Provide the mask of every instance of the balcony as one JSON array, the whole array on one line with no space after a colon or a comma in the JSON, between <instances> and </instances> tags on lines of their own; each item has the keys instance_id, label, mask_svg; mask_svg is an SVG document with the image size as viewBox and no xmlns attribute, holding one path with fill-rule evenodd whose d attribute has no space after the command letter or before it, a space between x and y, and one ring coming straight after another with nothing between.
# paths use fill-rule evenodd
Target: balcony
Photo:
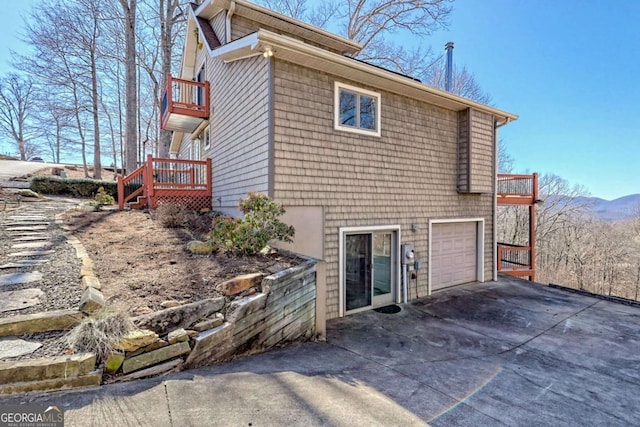
<instances>
[{"instance_id":1,"label":"balcony","mask_svg":"<svg viewBox=\"0 0 640 427\"><path fill-rule=\"evenodd\" d=\"M497 179L497 200L498 204L507 205L534 205L538 199L538 174L535 173L530 175L498 174Z\"/></svg>"},{"instance_id":2,"label":"balcony","mask_svg":"<svg viewBox=\"0 0 640 427\"><path fill-rule=\"evenodd\" d=\"M161 129L189 133L194 132L202 122L209 118L210 93L208 81L200 82L186 80L175 78L169 75L167 79L167 85L162 97L161 108Z\"/></svg>"},{"instance_id":3,"label":"balcony","mask_svg":"<svg viewBox=\"0 0 640 427\"><path fill-rule=\"evenodd\" d=\"M532 256L533 252L531 246L523 246L504 243L497 243L498 255L498 272L509 275L518 277L522 277L526 276L531 278L535 277L535 262L532 262Z\"/></svg>"}]
</instances>

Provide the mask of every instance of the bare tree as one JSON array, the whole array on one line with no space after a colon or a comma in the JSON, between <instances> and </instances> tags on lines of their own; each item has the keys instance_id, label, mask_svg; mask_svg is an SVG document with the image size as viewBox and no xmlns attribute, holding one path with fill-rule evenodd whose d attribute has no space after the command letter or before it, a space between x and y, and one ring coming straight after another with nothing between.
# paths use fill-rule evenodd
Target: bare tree
<instances>
[{"instance_id":1,"label":"bare tree","mask_svg":"<svg viewBox=\"0 0 640 427\"><path fill-rule=\"evenodd\" d=\"M15 73L10 73L0 80L0 134L14 141L18 149L21 160L27 160L27 153L29 152L30 118L34 105L34 85L32 80L28 78L24 78Z\"/></svg>"},{"instance_id":2,"label":"bare tree","mask_svg":"<svg viewBox=\"0 0 640 427\"><path fill-rule=\"evenodd\" d=\"M469 99L477 101L484 104L491 104L491 97L488 93L483 91L480 85L471 71L465 66L460 67L454 66L452 72L451 92ZM423 80L427 82L431 85L444 90L445 86L446 67L444 59L439 59L434 65L428 68L422 76Z\"/></svg>"},{"instance_id":3,"label":"bare tree","mask_svg":"<svg viewBox=\"0 0 640 427\"><path fill-rule=\"evenodd\" d=\"M137 164L138 116L138 92L136 58L136 26L137 0L119 0L122 10L123 22L125 38L125 90L126 94L125 99L126 118L125 143L125 169L129 173L136 169Z\"/></svg>"}]
</instances>

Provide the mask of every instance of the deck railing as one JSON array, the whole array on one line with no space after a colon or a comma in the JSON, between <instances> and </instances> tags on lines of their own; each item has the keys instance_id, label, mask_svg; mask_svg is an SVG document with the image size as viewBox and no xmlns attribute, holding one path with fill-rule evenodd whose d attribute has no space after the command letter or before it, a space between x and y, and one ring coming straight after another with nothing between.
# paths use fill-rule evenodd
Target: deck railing
<instances>
[{"instance_id":1,"label":"deck railing","mask_svg":"<svg viewBox=\"0 0 640 427\"><path fill-rule=\"evenodd\" d=\"M211 182L211 159L201 161L197 160L191 160L156 158L149 155L145 163L131 174L125 177L118 177L118 202L120 210L124 209L126 203L130 203L134 198L138 198L141 205L156 208L160 202L168 202L197 209L211 208L211 193L212 189Z\"/></svg>"},{"instance_id":2,"label":"deck railing","mask_svg":"<svg viewBox=\"0 0 640 427\"><path fill-rule=\"evenodd\" d=\"M534 266L532 262L532 251L530 246L525 246L502 243L497 243L498 261L498 272L520 276L530 276L533 274Z\"/></svg>"},{"instance_id":3,"label":"deck railing","mask_svg":"<svg viewBox=\"0 0 640 427\"><path fill-rule=\"evenodd\" d=\"M528 204L535 203L538 198L538 173L528 175L504 174L498 174L497 179L497 187L498 201L503 203Z\"/></svg>"},{"instance_id":4,"label":"deck railing","mask_svg":"<svg viewBox=\"0 0 640 427\"><path fill-rule=\"evenodd\" d=\"M162 125L165 125L171 114L177 114L206 119L209 117L209 81L201 82L180 79L167 75L167 84L162 96L161 105L161 109Z\"/></svg>"}]
</instances>

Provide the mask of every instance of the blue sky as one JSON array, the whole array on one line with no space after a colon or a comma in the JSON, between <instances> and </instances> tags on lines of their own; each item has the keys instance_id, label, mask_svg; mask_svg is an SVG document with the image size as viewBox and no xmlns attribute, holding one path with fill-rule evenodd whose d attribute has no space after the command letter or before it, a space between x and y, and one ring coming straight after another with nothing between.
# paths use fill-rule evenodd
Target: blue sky
<instances>
[{"instance_id":1,"label":"blue sky","mask_svg":"<svg viewBox=\"0 0 640 427\"><path fill-rule=\"evenodd\" d=\"M515 161L516 172L556 173L574 184L584 185L594 196L610 199L640 192L640 85L637 81L640 73L640 0L606 0L456 0L449 30L433 34L426 42L439 51L447 41L455 41L454 61L471 69L484 89L492 95L494 106L519 115L519 120L500 129L500 133ZM37 0L25 0L18 2L5 2L0 19L0 73L7 72L8 48L23 49L17 38L21 25L20 13L25 13Z\"/></svg>"}]
</instances>

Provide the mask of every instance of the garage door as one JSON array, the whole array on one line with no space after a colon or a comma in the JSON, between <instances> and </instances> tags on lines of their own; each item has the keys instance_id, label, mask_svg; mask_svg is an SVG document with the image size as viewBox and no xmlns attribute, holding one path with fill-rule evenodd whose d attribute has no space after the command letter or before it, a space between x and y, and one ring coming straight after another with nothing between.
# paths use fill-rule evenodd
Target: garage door
<instances>
[{"instance_id":1,"label":"garage door","mask_svg":"<svg viewBox=\"0 0 640 427\"><path fill-rule=\"evenodd\" d=\"M432 291L459 284L477 281L477 222L455 222L453 223L434 223L432 227L431 258L431 277Z\"/></svg>"}]
</instances>

